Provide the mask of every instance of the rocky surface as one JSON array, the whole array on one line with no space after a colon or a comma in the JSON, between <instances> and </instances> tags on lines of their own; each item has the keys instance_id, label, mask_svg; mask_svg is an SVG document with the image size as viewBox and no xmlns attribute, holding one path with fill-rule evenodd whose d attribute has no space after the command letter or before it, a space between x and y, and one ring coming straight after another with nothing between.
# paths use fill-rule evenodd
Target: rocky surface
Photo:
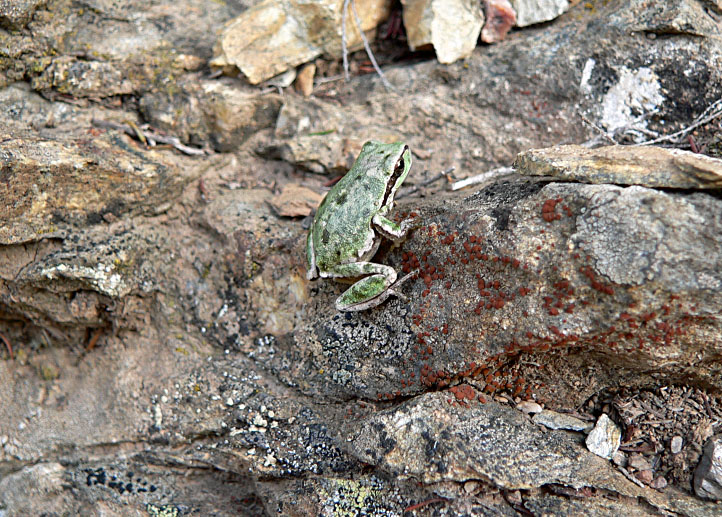
<instances>
[{"instance_id":1,"label":"rocky surface","mask_svg":"<svg viewBox=\"0 0 722 517\"><path fill-rule=\"evenodd\" d=\"M698 496L709 499L718 500L722 499L722 441L718 435L710 439L703 450L703 455L695 472L694 483L695 492Z\"/></svg>"},{"instance_id":2,"label":"rocky surface","mask_svg":"<svg viewBox=\"0 0 722 517\"><path fill-rule=\"evenodd\" d=\"M606 414L602 414L594 427L589 434L586 439L587 448L593 453L603 458L610 459L615 455L621 443L621 431L611 420Z\"/></svg>"},{"instance_id":3,"label":"rocky surface","mask_svg":"<svg viewBox=\"0 0 722 517\"><path fill-rule=\"evenodd\" d=\"M632 382L652 373L659 380L661 366L669 382L695 377L698 382L720 387L714 336L718 330L717 306L722 229L717 198L707 194L666 193L641 187L549 183L516 179L488 187L459 200L448 195L413 204L423 224L400 250L388 253L385 260L404 273L420 267L420 277L403 291L412 297L408 303L389 302L401 314L391 321L385 310L350 316L324 312L339 290L332 284L321 284L307 307L322 316L295 334L294 365L289 370L289 380L304 371L320 371L304 380L314 392L383 399L414 394L432 387L446 387L467 376L479 378L479 388L493 394L502 386L515 396L531 391L546 392L550 399L559 398L560 383L579 386L575 393L563 392L579 404L613 378ZM561 378L549 380L550 363L557 359L567 365ZM311 347L303 364L297 361L303 345ZM545 368L537 367L536 353L543 353ZM275 361L290 363L290 357L278 356ZM708 246L698 254L692 250L699 245ZM700 369L687 367L692 357ZM363 341L361 349L350 344ZM398 326L400 316L407 324Z\"/></svg>"},{"instance_id":4,"label":"rocky surface","mask_svg":"<svg viewBox=\"0 0 722 517\"><path fill-rule=\"evenodd\" d=\"M569 8L570 4L569 0L511 0L512 5L516 13L516 24L519 28L552 20L564 12Z\"/></svg>"},{"instance_id":5,"label":"rocky surface","mask_svg":"<svg viewBox=\"0 0 722 517\"><path fill-rule=\"evenodd\" d=\"M464 0L405 0L404 5L403 17L407 33L409 46L413 50L428 45L432 45L440 63L450 63L469 56L475 47L484 23L484 14L479 2Z\"/></svg>"},{"instance_id":6,"label":"rocky surface","mask_svg":"<svg viewBox=\"0 0 722 517\"><path fill-rule=\"evenodd\" d=\"M481 41L485 43L496 43L503 40L508 32L516 24L516 14L509 0L484 0L485 23L481 35Z\"/></svg>"},{"instance_id":7,"label":"rocky surface","mask_svg":"<svg viewBox=\"0 0 722 517\"><path fill-rule=\"evenodd\" d=\"M324 53L340 58L342 51L342 41L345 36L347 48L354 50L362 46L361 31L372 31L382 21L388 17L391 6L390 0L360 0L354 3L355 14L351 7L344 16L343 9L344 2L337 0L323 0L315 2L299 2L266 0L258 3L225 26L214 51L215 55L210 64L219 68L237 67L248 79L251 84L257 84L300 64L307 62ZM343 30L343 19L347 26Z\"/></svg>"},{"instance_id":8,"label":"rocky surface","mask_svg":"<svg viewBox=\"0 0 722 517\"><path fill-rule=\"evenodd\" d=\"M365 54L351 56L356 74L348 84L333 78L334 63L319 58L311 98L274 86L253 87L241 78L217 77L210 67L217 31L257 3L51 1L0 3L0 199L0 370L0 514L183 515L335 515L339 514L416 515L719 515L719 504L696 496L692 480L706 442L722 430L720 365L722 229L717 160L675 150L558 148L603 137L627 144L683 131L676 147L715 155L721 132L713 105L722 95L722 42L714 2L578 2L552 24L515 31L495 46L476 48L464 63L443 66L425 54L407 55L403 41L378 43L374 50L399 58L384 69L395 93L366 71ZM394 214L415 219L417 227L400 247L383 246L376 260L420 275L401 288L408 300L394 299L362 313L336 314L332 302L345 287L330 281L306 281L303 249L308 220L303 219L334 177L348 167L366 138L408 141L416 161ZM611 420L621 430L620 449L609 462L586 449L588 422ZM444 191L442 170L461 179L510 164L522 150L515 172L463 191ZM611 169L605 153L632 154L645 183ZM585 155L604 167L590 175ZM161 143L152 136L174 137L179 145ZM384 33L395 28L393 12Z\"/></svg>"}]
</instances>

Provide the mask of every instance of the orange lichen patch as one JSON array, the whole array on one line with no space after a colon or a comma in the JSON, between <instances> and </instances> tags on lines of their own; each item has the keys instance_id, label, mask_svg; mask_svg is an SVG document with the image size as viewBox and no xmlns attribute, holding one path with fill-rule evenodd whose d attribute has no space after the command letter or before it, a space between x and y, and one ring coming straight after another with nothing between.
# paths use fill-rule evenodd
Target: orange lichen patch
<instances>
[{"instance_id":1,"label":"orange lichen patch","mask_svg":"<svg viewBox=\"0 0 722 517\"><path fill-rule=\"evenodd\" d=\"M562 200L562 198L555 199L549 199L544 202L542 206L542 218L547 222L551 222L555 220L561 219L561 214L556 213L556 207Z\"/></svg>"},{"instance_id":2,"label":"orange lichen patch","mask_svg":"<svg viewBox=\"0 0 722 517\"><path fill-rule=\"evenodd\" d=\"M513 246L488 241L479 235L459 235L458 231L446 231L436 225L430 225L417 230L427 246L416 253L405 251L401 254L403 273L419 270L421 297L417 299L420 306L410 317L416 328L416 346L403 360L406 369L401 385L405 390L424 389L448 389L454 396L449 399L452 403L467 403L484 396L477 392L509 399L530 398L538 387L529 380L535 377L519 371L517 364L527 364L531 355L549 353L558 354L573 349L588 349L611 354L641 350L672 343L681 332L682 320L671 321L672 310L679 309L673 297L665 306L645 309L643 314L625 299L629 294L623 290L609 302L623 303L618 323L602 332L578 336L574 332L580 316L568 317L601 300L594 291L615 296L615 289L596 275L591 265L591 258L573 250L567 259L574 258L580 274L552 261L566 246L559 242L555 253L553 243L542 242L532 268L513 255ZM463 317L461 306L456 306L453 313L439 308L440 292L447 296L452 289L472 289L468 311L478 314L490 325L489 336L494 330L495 322L518 316L543 318L534 322L532 333L520 320L520 328L505 336L506 344L484 338L486 332L477 332L478 343L468 345L460 354L475 360L454 366L449 365L449 348L455 355L459 350L457 341L450 345L446 341L454 332L453 321L444 321L448 316ZM571 218L573 212L559 198L545 201L542 211L546 222L552 222L563 217L556 212L558 207ZM551 275L541 285L533 280L534 275ZM438 253L440 245L446 246L442 257ZM502 352L488 356L490 348ZM464 382L473 380L477 390ZM467 391L466 385L474 394L467 398ZM487 311L501 311L497 316ZM447 371L438 369L441 364Z\"/></svg>"},{"instance_id":3,"label":"orange lichen patch","mask_svg":"<svg viewBox=\"0 0 722 517\"><path fill-rule=\"evenodd\" d=\"M614 294L614 289L608 284L598 281L593 270L590 266L582 266L579 270L590 282L592 288L596 290L605 294L612 295Z\"/></svg>"},{"instance_id":4,"label":"orange lichen patch","mask_svg":"<svg viewBox=\"0 0 722 517\"><path fill-rule=\"evenodd\" d=\"M467 384L462 384L450 387L449 390L455 397L459 401L469 400L473 400L477 397L475 389Z\"/></svg>"},{"instance_id":5,"label":"orange lichen patch","mask_svg":"<svg viewBox=\"0 0 722 517\"><path fill-rule=\"evenodd\" d=\"M420 262L416 256L413 252L409 251L410 252L402 252L402 272L407 273L420 268Z\"/></svg>"}]
</instances>

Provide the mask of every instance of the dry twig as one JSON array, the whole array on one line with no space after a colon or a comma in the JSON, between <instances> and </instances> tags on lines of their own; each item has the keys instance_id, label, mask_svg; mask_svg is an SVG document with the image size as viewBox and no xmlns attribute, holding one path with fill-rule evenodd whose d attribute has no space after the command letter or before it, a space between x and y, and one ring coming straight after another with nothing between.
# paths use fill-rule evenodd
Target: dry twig
<instances>
[{"instance_id":1,"label":"dry twig","mask_svg":"<svg viewBox=\"0 0 722 517\"><path fill-rule=\"evenodd\" d=\"M4 343L8 351L11 360L12 359L14 358L13 348L9 340L6 336L1 333L0 334L0 338Z\"/></svg>"},{"instance_id":2,"label":"dry twig","mask_svg":"<svg viewBox=\"0 0 722 517\"><path fill-rule=\"evenodd\" d=\"M151 131L146 126L140 127L131 122L127 124L119 124L114 122L97 119L92 119L91 123L96 127L104 129L113 129L121 131L137 139L146 145L153 147L158 143L170 145L181 152L190 155L206 155L205 150L183 145L177 137L164 136Z\"/></svg>"},{"instance_id":3,"label":"dry twig","mask_svg":"<svg viewBox=\"0 0 722 517\"><path fill-rule=\"evenodd\" d=\"M661 142L668 141L675 143L679 143L696 128L708 123L722 116L722 98L720 98L705 109L703 113L696 118L690 125L670 135L665 135L653 140L642 142L642 145L650 145Z\"/></svg>"},{"instance_id":4,"label":"dry twig","mask_svg":"<svg viewBox=\"0 0 722 517\"><path fill-rule=\"evenodd\" d=\"M451 190L453 191L461 189L469 186L478 184L499 177L505 176L513 173L514 169L511 167L500 167L475 176L470 177L456 182L451 185Z\"/></svg>"},{"instance_id":5,"label":"dry twig","mask_svg":"<svg viewBox=\"0 0 722 517\"><path fill-rule=\"evenodd\" d=\"M610 131L606 131L595 124L582 114L579 114L583 121L600 134L582 143L581 146L592 148L600 144L605 140L614 145L620 144L615 140L619 135L630 134L634 131L647 134L651 134L656 137L656 133L650 131L645 128L637 127L637 124L655 114L659 112L657 109L645 113L638 117L628 124L614 129Z\"/></svg>"},{"instance_id":6,"label":"dry twig","mask_svg":"<svg viewBox=\"0 0 722 517\"><path fill-rule=\"evenodd\" d=\"M415 193L422 188L427 186L441 179L446 179L448 183L450 181L449 176L456 168L452 166L447 169L438 173L430 178L425 180L418 184L408 188L399 193L396 197L396 199L408 196Z\"/></svg>"},{"instance_id":7,"label":"dry twig","mask_svg":"<svg viewBox=\"0 0 722 517\"><path fill-rule=\"evenodd\" d=\"M346 25L346 13L350 4L353 15L367 54L373 66L385 87L390 90L395 90L387 79L378 64L372 51L368 40L362 28L361 22L355 7L354 0L344 0L342 16L342 40L343 62L345 78L348 81L350 77L349 70Z\"/></svg>"},{"instance_id":8,"label":"dry twig","mask_svg":"<svg viewBox=\"0 0 722 517\"><path fill-rule=\"evenodd\" d=\"M95 348L96 345L101 335L103 334L104 328L100 327L100 328L95 329L86 346L85 351L87 352Z\"/></svg>"},{"instance_id":9,"label":"dry twig","mask_svg":"<svg viewBox=\"0 0 722 517\"><path fill-rule=\"evenodd\" d=\"M618 466L617 468L621 471L624 476L632 482L639 486L643 488L646 488L644 484L638 479L634 476L626 469L624 467Z\"/></svg>"}]
</instances>

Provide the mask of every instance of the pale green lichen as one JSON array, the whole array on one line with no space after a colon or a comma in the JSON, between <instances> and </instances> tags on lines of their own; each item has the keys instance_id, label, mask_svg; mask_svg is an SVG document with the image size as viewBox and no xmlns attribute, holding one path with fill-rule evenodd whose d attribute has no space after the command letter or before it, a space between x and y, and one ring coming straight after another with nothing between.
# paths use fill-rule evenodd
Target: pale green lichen
<instances>
[{"instance_id":1,"label":"pale green lichen","mask_svg":"<svg viewBox=\"0 0 722 517\"><path fill-rule=\"evenodd\" d=\"M146 510L150 516L155 517L178 517L180 514L179 510L177 507L170 505L155 505L150 503L146 505Z\"/></svg>"},{"instance_id":2,"label":"pale green lichen","mask_svg":"<svg viewBox=\"0 0 722 517\"><path fill-rule=\"evenodd\" d=\"M321 492L326 500L322 502L326 511L322 514L337 517L352 517L368 513L369 509L378 506L383 506L382 483L374 477L359 480L335 479L329 481Z\"/></svg>"},{"instance_id":3,"label":"pale green lichen","mask_svg":"<svg viewBox=\"0 0 722 517\"><path fill-rule=\"evenodd\" d=\"M41 376L44 380L49 381L57 379L59 375L58 369L51 365L45 364L40 367Z\"/></svg>"},{"instance_id":4,"label":"pale green lichen","mask_svg":"<svg viewBox=\"0 0 722 517\"><path fill-rule=\"evenodd\" d=\"M122 297L130 291L130 288L121 275L114 271L114 267L99 262L95 268L84 266L60 264L44 269L41 274L49 279L56 279L62 277L75 279L91 285L96 290L111 297Z\"/></svg>"}]
</instances>

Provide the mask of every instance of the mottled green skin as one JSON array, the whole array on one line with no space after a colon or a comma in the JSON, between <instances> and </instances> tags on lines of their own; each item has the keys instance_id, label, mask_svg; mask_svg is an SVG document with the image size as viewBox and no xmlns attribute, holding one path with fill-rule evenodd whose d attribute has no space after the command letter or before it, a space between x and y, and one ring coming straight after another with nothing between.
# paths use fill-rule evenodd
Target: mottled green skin
<instances>
[{"instance_id":1,"label":"mottled green skin","mask_svg":"<svg viewBox=\"0 0 722 517\"><path fill-rule=\"evenodd\" d=\"M372 141L366 143L351 169L329 192L319 207L308 235L306 248L309 280L319 277L352 278L367 275L373 275L359 281L336 301L338 310L362 310L376 305L389 295L385 293L396 280L396 272L389 266L367 262L376 251L383 235L393 238L401 238L408 228L405 224L399 225L385 218L393 206L393 196L406 177L411 166L411 156L407 146L402 143L385 144Z\"/></svg>"}]
</instances>

